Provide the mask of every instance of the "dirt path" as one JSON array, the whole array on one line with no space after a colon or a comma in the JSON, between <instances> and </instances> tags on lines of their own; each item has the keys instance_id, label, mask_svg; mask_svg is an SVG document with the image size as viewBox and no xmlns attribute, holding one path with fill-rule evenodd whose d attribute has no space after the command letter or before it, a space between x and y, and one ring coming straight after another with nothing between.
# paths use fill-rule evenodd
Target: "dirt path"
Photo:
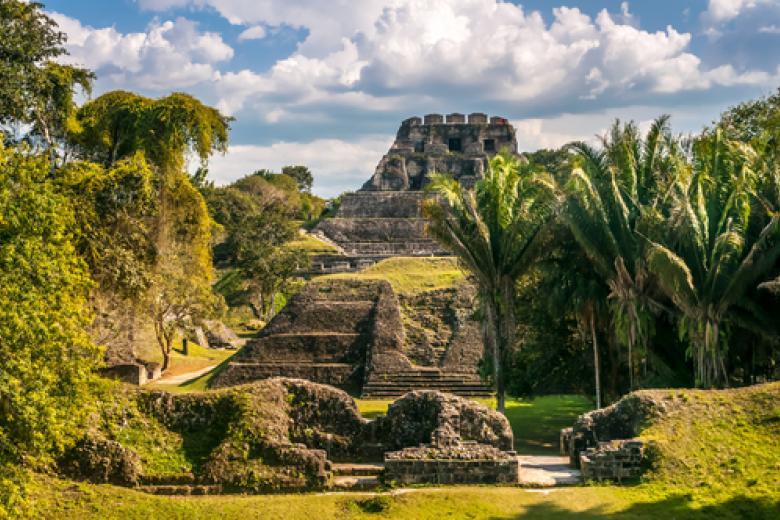
<instances>
[{"instance_id":1,"label":"dirt path","mask_svg":"<svg viewBox=\"0 0 780 520\"><path fill-rule=\"evenodd\" d=\"M218 363L195 371L189 372L166 378L165 376L154 383L164 385L179 385L188 381L199 377L209 372L218 366Z\"/></svg>"}]
</instances>

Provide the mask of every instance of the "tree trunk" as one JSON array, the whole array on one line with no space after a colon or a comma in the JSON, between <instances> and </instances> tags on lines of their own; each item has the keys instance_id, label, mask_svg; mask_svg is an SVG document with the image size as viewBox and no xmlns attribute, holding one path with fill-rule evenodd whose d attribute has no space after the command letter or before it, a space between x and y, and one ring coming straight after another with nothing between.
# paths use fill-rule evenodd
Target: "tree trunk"
<instances>
[{"instance_id":1,"label":"tree trunk","mask_svg":"<svg viewBox=\"0 0 780 520\"><path fill-rule=\"evenodd\" d=\"M503 378L501 363L499 339L499 322L497 310L495 303L492 297L494 295L488 295L489 301L485 302L485 334L487 342L487 346L491 356L493 365L493 376L496 392L497 411L503 414L505 413L505 402Z\"/></svg>"},{"instance_id":2,"label":"tree trunk","mask_svg":"<svg viewBox=\"0 0 780 520\"><path fill-rule=\"evenodd\" d=\"M168 348L164 348L163 351L163 362L161 370L162 374L163 373L169 368L170 364L170 359L171 355L169 350L166 349Z\"/></svg>"},{"instance_id":3,"label":"tree trunk","mask_svg":"<svg viewBox=\"0 0 780 520\"><path fill-rule=\"evenodd\" d=\"M601 409L601 399L600 376L600 367L597 336L595 325L595 312L590 312L590 325L594 357L595 390L596 402L596 408Z\"/></svg>"},{"instance_id":4,"label":"tree trunk","mask_svg":"<svg viewBox=\"0 0 780 520\"><path fill-rule=\"evenodd\" d=\"M634 384L633 361L633 356L632 347L633 341L629 338L628 345L628 359L629 381L629 391L634 391Z\"/></svg>"}]
</instances>

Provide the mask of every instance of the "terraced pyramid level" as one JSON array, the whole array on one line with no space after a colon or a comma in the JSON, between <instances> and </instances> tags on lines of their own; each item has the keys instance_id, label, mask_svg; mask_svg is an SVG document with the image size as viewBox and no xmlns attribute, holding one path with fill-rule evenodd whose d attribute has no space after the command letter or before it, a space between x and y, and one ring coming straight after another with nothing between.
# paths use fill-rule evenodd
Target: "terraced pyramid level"
<instances>
[{"instance_id":1,"label":"terraced pyramid level","mask_svg":"<svg viewBox=\"0 0 780 520\"><path fill-rule=\"evenodd\" d=\"M247 343L212 380L212 386L223 387L279 376L300 378L336 386L374 397L394 397L416 389L436 389L466 396L487 396L490 390L479 380L476 367L483 351L477 325L470 317L469 310L473 305L473 289L467 286L426 292L415 297L403 296L401 302L388 282L380 280L333 279L309 282L267 326L260 337Z\"/></svg>"}]
</instances>

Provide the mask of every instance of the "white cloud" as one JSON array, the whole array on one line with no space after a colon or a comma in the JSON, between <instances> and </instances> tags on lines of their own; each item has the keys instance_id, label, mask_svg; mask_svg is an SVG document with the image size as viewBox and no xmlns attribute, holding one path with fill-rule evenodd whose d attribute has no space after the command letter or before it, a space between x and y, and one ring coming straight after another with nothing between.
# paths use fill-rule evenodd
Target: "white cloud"
<instances>
[{"instance_id":1,"label":"white cloud","mask_svg":"<svg viewBox=\"0 0 780 520\"><path fill-rule=\"evenodd\" d=\"M760 17L773 11L775 15L780 14L780 0L709 0L707 9L702 13L701 18L705 27L703 32L713 40L723 36L723 29L725 25L737 19L752 16ZM767 32L760 29L759 32ZM765 11L767 7L770 11Z\"/></svg>"},{"instance_id":2,"label":"white cloud","mask_svg":"<svg viewBox=\"0 0 780 520\"><path fill-rule=\"evenodd\" d=\"M349 142L337 139L319 139L304 143L280 142L266 146L246 145L231 145L228 155L212 157L209 167L210 178L218 184L227 184L260 168L267 168L278 172L284 165L299 164L307 165L313 173L315 193L327 197L335 196L344 191L356 189L372 175L377 164L392 142L392 137L372 136Z\"/></svg>"},{"instance_id":3,"label":"white cloud","mask_svg":"<svg viewBox=\"0 0 780 520\"><path fill-rule=\"evenodd\" d=\"M636 21L625 2L616 16L602 10L594 20L575 8L562 7L553 9L553 20L548 25L538 12L526 13L521 6L490 0L370 0L361 3L300 1L294 11L287 1L205 0L234 23L288 24L307 27L309 34L298 50L263 74L248 70L221 75L216 83L221 107L233 113L248 104L266 113L321 103L359 103L384 101L392 109L391 97L403 103L413 94L424 100L442 95L473 101L551 103L575 99L619 99L623 95L668 95L684 91L708 89L718 85L766 85L775 78L761 71L740 71L727 65L710 69L703 66L700 58L689 50L691 35L668 27L663 31L649 32L636 26Z\"/></svg>"},{"instance_id":4,"label":"white cloud","mask_svg":"<svg viewBox=\"0 0 780 520\"><path fill-rule=\"evenodd\" d=\"M199 32L196 23L184 18L163 22L153 21L146 32L122 34L113 27L97 28L82 25L79 21L59 13L51 13L51 16L68 36L67 49L71 53L63 58L69 62L84 66L96 71L100 77L122 86L132 85L137 88L160 90L188 87L198 83L214 79L216 72L215 64L229 60L233 57L233 49L224 42L219 34L208 32Z\"/></svg>"},{"instance_id":5,"label":"white cloud","mask_svg":"<svg viewBox=\"0 0 780 520\"><path fill-rule=\"evenodd\" d=\"M266 34L265 29L261 26L253 26L243 31L238 37L239 41L252 40L261 39L265 38Z\"/></svg>"},{"instance_id":6,"label":"white cloud","mask_svg":"<svg viewBox=\"0 0 780 520\"><path fill-rule=\"evenodd\" d=\"M642 30L627 1L620 4L620 13L601 12L593 19L576 8L554 7L552 21L547 21L537 12L526 12L520 5L494 0L369 0L353 1L290 0L137 0L142 8L161 11L184 6L212 8L232 23L246 26L238 40L264 38L269 27L288 26L305 29L307 35L293 54L279 60L267 71L244 70L219 73L214 65L231 57L233 52L216 33L199 33L194 23L183 19L150 26L148 33L118 34L115 29L85 29L76 21L73 55L94 68L93 61L120 67L113 79L156 88L181 87L211 80L218 107L231 114L250 108L272 123L291 113L316 112L335 106L374 111L406 109L421 110L426 102L443 98L474 103L533 103L537 106L554 106L579 100L615 105L625 97L662 96L719 86L752 85L768 86L776 78L768 72L738 69L727 63L710 69L690 49L691 35L669 26L663 31ZM710 0L709 8L720 21L760 4L779 0ZM85 32L100 45L87 44L79 33Z\"/></svg>"},{"instance_id":7,"label":"white cloud","mask_svg":"<svg viewBox=\"0 0 780 520\"><path fill-rule=\"evenodd\" d=\"M737 17L746 10L752 9L761 4L767 4L776 3L778 0L709 0L708 8L704 15L708 19L716 23L722 23L730 21Z\"/></svg>"}]
</instances>

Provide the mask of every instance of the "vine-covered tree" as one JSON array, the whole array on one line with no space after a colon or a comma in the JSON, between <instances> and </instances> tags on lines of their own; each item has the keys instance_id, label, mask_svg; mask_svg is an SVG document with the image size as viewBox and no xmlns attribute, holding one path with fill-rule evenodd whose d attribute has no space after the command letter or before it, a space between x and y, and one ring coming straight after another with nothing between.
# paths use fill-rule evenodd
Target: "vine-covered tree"
<instances>
[{"instance_id":1,"label":"vine-covered tree","mask_svg":"<svg viewBox=\"0 0 780 520\"><path fill-rule=\"evenodd\" d=\"M117 91L105 94L81 107L78 113L80 132L74 136L74 142L82 156L110 166L141 153L154 170L153 187L156 199L153 210L153 221L149 227L153 235L155 265L152 274L151 293L141 297L154 324L166 369L169 363L170 349L169 333L174 325L202 314L201 309L212 305L208 291L213 275L211 252L211 220L203 197L184 170L186 154L192 152L199 157L203 169L212 153L226 151L230 119L186 94L177 93L155 100L127 92ZM177 290L167 287L171 283Z\"/></svg>"},{"instance_id":2,"label":"vine-covered tree","mask_svg":"<svg viewBox=\"0 0 780 520\"><path fill-rule=\"evenodd\" d=\"M88 410L87 397L101 353L91 341L86 331L90 318L87 296L92 283L85 264L76 251L73 233L76 228L72 203L49 176L50 167L46 156L15 152L0 145L0 464L9 461L33 466L50 461L78 433L79 421Z\"/></svg>"}]
</instances>

